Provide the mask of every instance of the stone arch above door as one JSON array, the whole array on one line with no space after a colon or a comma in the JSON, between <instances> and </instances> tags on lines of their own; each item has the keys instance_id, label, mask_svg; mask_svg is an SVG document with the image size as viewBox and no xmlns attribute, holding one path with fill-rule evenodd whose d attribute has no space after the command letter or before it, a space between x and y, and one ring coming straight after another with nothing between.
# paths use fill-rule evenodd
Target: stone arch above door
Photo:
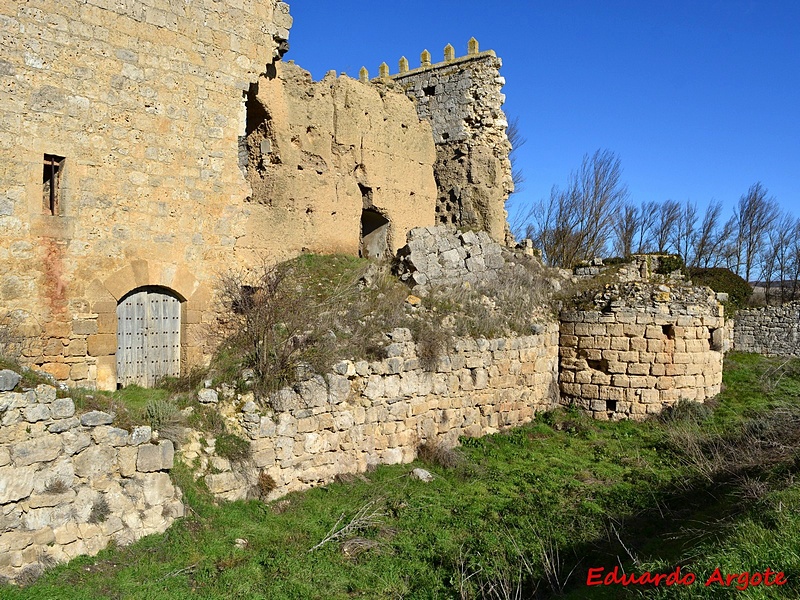
<instances>
[{"instance_id":1,"label":"stone arch above door","mask_svg":"<svg viewBox=\"0 0 800 600\"><path fill-rule=\"evenodd\" d=\"M116 375L118 388L133 384L145 387L152 387L165 377L178 377L181 373L181 298L171 290L155 285L135 289L120 300L117 306L117 328Z\"/></svg>"},{"instance_id":2,"label":"stone arch above door","mask_svg":"<svg viewBox=\"0 0 800 600\"><path fill-rule=\"evenodd\" d=\"M98 328L97 333L88 337L88 354L96 359L97 369L96 385L100 389L117 389L117 306L129 293L142 288L159 288L168 290L180 300L180 318L181 322L180 337L180 368L185 369L204 361L207 353L204 348L205 338L202 325L203 315L210 311L212 292L210 285L201 281L184 265L144 259L137 259L122 267L107 277L94 280L87 289L92 312L97 314Z\"/></svg>"}]
</instances>

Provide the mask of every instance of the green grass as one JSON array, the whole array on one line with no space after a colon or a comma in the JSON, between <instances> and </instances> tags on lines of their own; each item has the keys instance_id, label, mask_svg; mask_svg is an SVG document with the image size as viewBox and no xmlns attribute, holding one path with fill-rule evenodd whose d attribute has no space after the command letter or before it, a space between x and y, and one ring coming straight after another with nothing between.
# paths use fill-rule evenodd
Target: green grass
<instances>
[{"instance_id":1,"label":"green grass","mask_svg":"<svg viewBox=\"0 0 800 600\"><path fill-rule=\"evenodd\" d=\"M490 437L464 440L457 457L429 450L430 462L386 467L266 504L257 501L216 504L201 487L193 485L188 469L177 466L172 475L184 490L189 514L162 535L53 568L35 584L24 589L0 588L0 597L10 599L165 598L516 598L551 598L562 592L565 598L800 598L800 483L796 482L800 433L800 363L732 353L727 360L724 389L713 412L686 406L663 418L642 423L601 423L569 410L544 414L530 425ZM786 571L790 584L781 588L751 588L743 592L696 583L688 588L585 587L588 568L621 565L630 574L649 570L694 572L702 582L718 567L728 573L769 569ZM338 525L347 525L360 512L363 526L310 552ZM436 475L430 484L407 476L413 466L422 466ZM235 540L247 540L240 549Z\"/></svg>"}]
</instances>

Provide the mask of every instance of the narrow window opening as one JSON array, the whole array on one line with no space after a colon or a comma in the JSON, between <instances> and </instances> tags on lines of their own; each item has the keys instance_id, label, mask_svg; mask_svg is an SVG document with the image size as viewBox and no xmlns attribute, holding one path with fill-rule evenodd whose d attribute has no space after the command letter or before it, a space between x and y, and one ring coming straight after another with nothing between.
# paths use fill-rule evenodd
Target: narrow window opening
<instances>
[{"instance_id":1,"label":"narrow window opening","mask_svg":"<svg viewBox=\"0 0 800 600\"><path fill-rule=\"evenodd\" d=\"M44 153L43 164L43 213L49 215L58 215L61 196L61 184L65 158L58 156Z\"/></svg>"}]
</instances>

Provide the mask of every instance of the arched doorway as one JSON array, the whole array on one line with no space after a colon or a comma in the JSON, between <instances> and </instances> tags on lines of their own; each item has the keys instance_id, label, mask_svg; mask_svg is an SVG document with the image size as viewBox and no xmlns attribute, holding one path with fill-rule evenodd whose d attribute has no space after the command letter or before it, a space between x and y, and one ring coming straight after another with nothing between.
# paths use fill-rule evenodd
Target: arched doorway
<instances>
[{"instance_id":1,"label":"arched doorway","mask_svg":"<svg viewBox=\"0 0 800 600\"><path fill-rule=\"evenodd\" d=\"M142 287L134 290L120 300L117 307L117 350L116 354L117 386L122 387L132 384L149 387L155 384L159 378L166 376L180 376L181 332L181 300L169 289L158 287Z\"/></svg>"}]
</instances>

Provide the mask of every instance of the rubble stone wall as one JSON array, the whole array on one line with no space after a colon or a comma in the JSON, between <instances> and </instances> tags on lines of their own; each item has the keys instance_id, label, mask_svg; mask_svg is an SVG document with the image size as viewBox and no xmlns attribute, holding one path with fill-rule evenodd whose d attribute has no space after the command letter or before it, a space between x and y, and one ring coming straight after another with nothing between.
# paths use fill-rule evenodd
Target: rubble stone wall
<instances>
[{"instance_id":1,"label":"rubble stone wall","mask_svg":"<svg viewBox=\"0 0 800 600\"><path fill-rule=\"evenodd\" d=\"M702 402L720 392L722 375L724 328L722 308L711 289L661 285L643 282L611 285L595 298L597 306L582 310L562 310L560 314L560 383L562 404L571 404L589 411L598 419L644 418L647 414L656 414L682 400Z\"/></svg>"},{"instance_id":2,"label":"rubble stone wall","mask_svg":"<svg viewBox=\"0 0 800 600\"><path fill-rule=\"evenodd\" d=\"M271 395L268 408L246 401L239 416L242 429L251 440L253 453L251 469L236 469L215 460L216 469L225 471L204 475L209 490L226 499L244 498L262 472L271 477L276 485L273 496L330 482L337 474L362 472L372 465L412 462L421 443L436 441L454 446L461 435L476 437L531 421L536 413L557 406L558 327L553 322L536 335L488 340L458 338L431 370L423 368L409 330L396 328L390 335L387 359L373 362L342 361L325 377L319 376ZM195 444L186 446L193 461L201 449Z\"/></svg>"},{"instance_id":3,"label":"rubble stone wall","mask_svg":"<svg viewBox=\"0 0 800 600\"><path fill-rule=\"evenodd\" d=\"M275 75L261 77L249 111L256 113L246 139L247 177L253 191L245 210L248 216L244 236L237 241L237 252L256 256L265 250L276 260L292 257L302 252L359 254L361 237L370 224L362 222L362 211L369 210L376 218L388 221L382 253L386 258L406 243L406 234L413 227L433 225L436 190L433 168L436 156L429 123L419 121L412 102L401 92L330 73L319 82L313 82L310 74L294 64L277 63Z\"/></svg>"},{"instance_id":4,"label":"rubble stone wall","mask_svg":"<svg viewBox=\"0 0 800 600\"><path fill-rule=\"evenodd\" d=\"M502 61L491 51L479 52L477 40L470 40L467 56L457 57L451 45L445 48L445 61L432 64L427 50L423 54L420 67L409 71L407 61L401 60L400 72L390 77L415 101L419 118L431 122L436 149L436 163L434 168L438 190L436 209L436 223L485 230L496 241L505 243L507 230L505 202L514 188L509 154L512 147L507 136L508 123L502 108L505 98L501 91L505 81L500 72Z\"/></svg>"},{"instance_id":5,"label":"rubble stone wall","mask_svg":"<svg viewBox=\"0 0 800 600\"><path fill-rule=\"evenodd\" d=\"M496 280L499 272L506 263L503 253L503 247L492 239L486 232L458 232L440 225L435 227L419 228L412 230L408 236L408 242L398 253L397 274L415 290L423 290L433 285L458 286L466 282L473 284L480 282Z\"/></svg>"},{"instance_id":6,"label":"rubble stone wall","mask_svg":"<svg viewBox=\"0 0 800 600\"><path fill-rule=\"evenodd\" d=\"M800 356L800 302L794 302L783 305L740 310L736 313L733 345L734 349L746 352L753 352L769 356Z\"/></svg>"},{"instance_id":7,"label":"rubble stone wall","mask_svg":"<svg viewBox=\"0 0 800 600\"><path fill-rule=\"evenodd\" d=\"M180 491L172 485L168 471L173 465L173 444L166 440L154 442L150 427L136 427L131 432L114 426L112 415L96 410L78 416L72 398L57 398L55 387L40 384L36 389L23 392L0 392L0 576L15 579L26 572L33 576L40 574L43 565L65 561L84 554L95 555L112 541L123 545L149 534L162 532L184 512Z\"/></svg>"}]
</instances>

